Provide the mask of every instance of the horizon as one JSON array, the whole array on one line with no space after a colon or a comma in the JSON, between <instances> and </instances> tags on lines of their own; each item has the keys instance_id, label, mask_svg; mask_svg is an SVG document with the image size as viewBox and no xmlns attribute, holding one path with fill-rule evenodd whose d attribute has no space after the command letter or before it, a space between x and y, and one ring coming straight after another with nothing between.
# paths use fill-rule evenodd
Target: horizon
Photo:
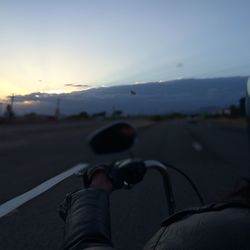
<instances>
[{"instance_id":1,"label":"horizon","mask_svg":"<svg viewBox=\"0 0 250 250\"><path fill-rule=\"evenodd\" d=\"M57 94L36 92L25 95L15 95L13 99L14 108L14 112L19 115L28 113L47 114L53 115L57 109L63 114L67 115L79 113L84 111L91 114L103 111L111 113L115 110L122 110L128 114L158 114L176 112L187 112L199 110L214 110L224 108L228 106L237 104L240 98L245 97L248 76L233 76L235 77L191 78L168 81L162 81L134 84L119 85L96 88L92 88L84 91L76 91L69 93L63 93ZM7 106L11 101L11 95L6 103L1 103L0 108L1 116Z\"/></svg>"},{"instance_id":2,"label":"horizon","mask_svg":"<svg viewBox=\"0 0 250 250\"><path fill-rule=\"evenodd\" d=\"M197 78L193 77L187 78L182 78L167 80L152 81L146 82L145 82L123 83L118 85L107 85L103 84L99 86L95 86L87 88L77 90L73 90L69 92L60 92L54 91L56 92L50 91L30 92L23 94L13 93L0 99L0 104L8 104L10 99L13 95L16 96L20 96L24 97L26 96L38 94L42 94L56 96L71 94L84 92L90 90L104 88L116 87L129 86L133 86L146 84L155 83L163 83L172 82L170 83L186 80L198 80L213 79L217 79L236 78L250 78L250 75L236 75L234 76L224 76L214 77L210 77L202 78L204 77Z\"/></svg>"}]
</instances>

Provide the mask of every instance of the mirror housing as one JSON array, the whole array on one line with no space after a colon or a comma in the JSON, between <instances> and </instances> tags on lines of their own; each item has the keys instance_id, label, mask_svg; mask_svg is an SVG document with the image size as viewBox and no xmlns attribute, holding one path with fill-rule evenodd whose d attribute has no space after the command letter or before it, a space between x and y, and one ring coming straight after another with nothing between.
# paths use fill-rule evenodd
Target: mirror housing
<instances>
[{"instance_id":1,"label":"mirror housing","mask_svg":"<svg viewBox=\"0 0 250 250\"><path fill-rule=\"evenodd\" d=\"M90 137L89 145L96 154L104 154L117 153L125 151L132 147L135 141L137 135L136 130L131 124L127 122L122 121L120 122L116 122L102 128L98 130L92 135Z\"/></svg>"}]
</instances>

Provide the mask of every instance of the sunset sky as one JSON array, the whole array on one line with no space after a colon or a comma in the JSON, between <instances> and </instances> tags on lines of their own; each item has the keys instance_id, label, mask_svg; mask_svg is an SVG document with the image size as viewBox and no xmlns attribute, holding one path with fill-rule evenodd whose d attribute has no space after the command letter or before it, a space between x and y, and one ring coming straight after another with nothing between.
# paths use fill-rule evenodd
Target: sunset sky
<instances>
[{"instance_id":1,"label":"sunset sky","mask_svg":"<svg viewBox=\"0 0 250 250\"><path fill-rule=\"evenodd\" d=\"M1 0L0 5L0 99L13 93L20 95L35 92L59 93L85 89L93 87L166 80L194 77L200 78L207 77L242 75L246 76L250 74L250 38L249 19L250 1L246 0L213 0L208 1L196 0L178 0L174 1L160 0L75 0L68 1L58 0L45 0L41 1L27 0Z\"/></svg>"}]
</instances>

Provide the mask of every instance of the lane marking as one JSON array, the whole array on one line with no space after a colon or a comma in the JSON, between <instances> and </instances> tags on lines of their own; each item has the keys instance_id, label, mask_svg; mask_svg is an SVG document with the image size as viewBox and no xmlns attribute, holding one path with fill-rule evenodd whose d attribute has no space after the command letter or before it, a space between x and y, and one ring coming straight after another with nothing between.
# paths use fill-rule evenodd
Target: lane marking
<instances>
[{"instance_id":1,"label":"lane marking","mask_svg":"<svg viewBox=\"0 0 250 250\"><path fill-rule=\"evenodd\" d=\"M36 197L41 194L50 189L57 184L67 178L88 166L88 164L78 164L70 169L46 181L34 188L6 202L1 205L0 206L0 218L8 214L25 203Z\"/></svg>"},{"instance_id":2,"label":"lane marking","mask_svg":"<svg viewBox=\"0 0 250 250\"><path fill-rule=\"evenodd\" d=\"M198 142L196 141L195 140L192 144L193 148L198 152L201 152L203 149L202 145Z\"/></svg>"}]
</instances>

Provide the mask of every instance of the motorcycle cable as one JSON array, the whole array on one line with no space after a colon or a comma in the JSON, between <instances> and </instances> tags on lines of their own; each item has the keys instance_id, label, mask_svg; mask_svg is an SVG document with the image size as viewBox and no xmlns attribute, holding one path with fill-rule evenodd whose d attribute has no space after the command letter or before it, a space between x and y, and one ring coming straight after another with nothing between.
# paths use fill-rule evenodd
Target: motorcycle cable
<instances>
[{"instance_id":1,"label":"motorcycle cable","mask_svg":"<svg viewBox=\"0 0 250 250\"><path fill-rule=\"evenodd\" d=\"M160 161L162 164L171 169L175 171L184 177L185 177L185 178L189 183L192 187L194 191L198 197L201 204L201 205L205 205L204 199L203 198L198 189L194 183L191 179L190 177L189 177L182 171L176 167L170 164L163 161Z\"/></svg>"}]
</instances>

